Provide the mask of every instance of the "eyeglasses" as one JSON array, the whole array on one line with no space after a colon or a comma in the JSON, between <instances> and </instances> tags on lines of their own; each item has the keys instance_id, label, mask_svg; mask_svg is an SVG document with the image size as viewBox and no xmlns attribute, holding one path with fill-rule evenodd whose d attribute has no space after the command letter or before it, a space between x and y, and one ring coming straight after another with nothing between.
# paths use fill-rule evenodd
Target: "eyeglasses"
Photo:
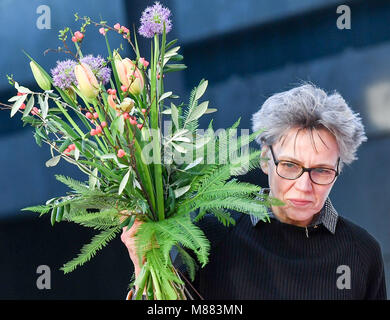
<instances>
[{"instance_id":1,"label":"eyeglasses","mask_svg":"<svg viewBox=\"0 0 390 320\"><path fill-rule=\"evenodd\" d=\"M310 177L311 181L316 184L323 185L331 184L339 174L339 164L340 158L338 158L337 163L337 170L322 167L306 168L296 163L290 161L282 160L278 161L275 156L271 145L269 145L274 162L276 167L276 171L279 176L286 179L290 180L294 180L299 178L304 172L308 172Z\"/></svg>"}]
</instances>

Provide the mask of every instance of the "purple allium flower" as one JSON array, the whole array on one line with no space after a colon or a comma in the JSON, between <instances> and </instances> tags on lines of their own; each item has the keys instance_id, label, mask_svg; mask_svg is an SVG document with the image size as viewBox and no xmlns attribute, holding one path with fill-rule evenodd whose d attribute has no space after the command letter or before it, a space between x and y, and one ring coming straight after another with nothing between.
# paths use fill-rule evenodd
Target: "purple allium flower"
<instances>
[{"instance_id":1,"label":"purple allium flower","mask_svg":"<svg viewBox=\"0 0 390 320\"><path fill-rule=\"evenodd\" d=\"M139 33L143 36L148 38L152 38L156 34L163 34L163 24L165 23L166 34L171 30L172 26L171 20L169 18L171 14L170 10L162 6L159 2L155 2L155 3L152 7L148 7L143 11L142 16L140 20L141 21L141 25L139 29Z\"/></svg>"},{"instance_id":2,"label":"purple allium flower","mask_svg":"<svg viewBox=\"0 0 390 320\"><path fill-rule=\"evenodd\" d=\"M77 63L76 61L68 59L69 60L61 61L57 61L57 64L55 68L50 70L52 71L51 72L53 80L53 84L58 87L64 90L65 89L69 88L73 85L72 84L76 82L76 78L74 72L74 68Z\"/></svg>"},{"instance_id":3,"label":"purple allium flower","mask_svg":"<svg viewBox=\"0 0 390 320\"><path fill-rule=\"evenodd\" d=\"M51 71L52 76L54 85L64 90L71 87L73 83L76 87L78 85L77 80L74 73L74 68L77 64L77 62L69 59L64 61L57 61L57 66L53 69ZM106 67L106 62L101 56L93 57L91 54L80 59L80 62L86 63L90 66L98 81L100 81L105 85L110 81L111 73L110 68Z\"/></svg>"},{"instance_id":4,"label":"purple allium flower","mask_svg":"<svg viewBox=\"0 0 390 320\"><path fill-rule=\"evenodd\" d=\"M111 69L107 67L106 66L107 62L99 55L96 57L91 56L93 55L88 55L80 59L80 63L81 62L88 64L95 75L98 81L103 83L103 85L107 84L110 80L111 74Z\"/></svg>"}]
</instances>

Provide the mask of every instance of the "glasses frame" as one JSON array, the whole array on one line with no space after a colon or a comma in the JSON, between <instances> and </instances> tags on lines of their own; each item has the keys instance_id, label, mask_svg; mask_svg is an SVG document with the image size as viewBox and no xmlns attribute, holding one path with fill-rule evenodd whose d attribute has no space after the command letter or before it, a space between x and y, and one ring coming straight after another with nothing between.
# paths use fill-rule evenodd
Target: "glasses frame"
<instances>
[{"instance_id":1,"label":"glasses frame","mask_svg":"<svg viewBox=\"0 0 390 320\"><path fill-rule=\"evenodd\" d=\"M273 151L272 145L268 145L268 146L270 150L276 167L276 171L279 176L284 179L291 180L295 180L302 176L304 172L308 172L311 181L316 184L319 185L328 185L334 182L336 178L339 174L339 167L340 157L338 158L337 163L337 170L323 167L319 167L307 168L293 161L287 160L281 160L284 162L288 162L292 163L301 167L302 169L301 173L295 178L294 179L288 178L286 178L280 175L277 169L278 165L281 161L276 159L276 158ZM321 184L314 181L313 180L311 176L311 171L314 169L319 169L317 168L321 168L334 171L335 175L332 181L330 182L325 184Z\"/></svg>"}]
</instances>

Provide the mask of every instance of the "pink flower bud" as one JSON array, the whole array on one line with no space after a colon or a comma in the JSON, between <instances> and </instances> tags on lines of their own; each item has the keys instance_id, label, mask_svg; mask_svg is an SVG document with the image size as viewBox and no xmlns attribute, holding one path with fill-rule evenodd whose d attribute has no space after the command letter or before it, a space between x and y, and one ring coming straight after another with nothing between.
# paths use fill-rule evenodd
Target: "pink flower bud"
<instances>
[{"instance_id":1,"label":"pink flower bud","mask_svg":"<svg viewBox=\"0 0 390 320\"><path fill-rule=\"evenodd\" d=\"M84 38L84 34L79 31L76 31L74 34L75 38L79 41L83 39Z\"/></svg>"},{"instance_id":2,"label":"pink flower bud","mask_svg":"<svg viewBox=\"0 0 390 320\"><path fill-rule=\"evenodd\" d=\"M97 134L96 129L91 129L90 134L92 136L96 135Z\"/></svg>"},{"instance_id":3,"label":"pink flower bud","mask_svg":"<svg viewBox=\"0 0 390 320\"><path fill-rule=\"evenodd\" d=\"M146 113L146 109L142 109L141 111L144 115Z\"/></svg>"},{"instance_id":4,"label":"pink flower bud","mask_svg":"<svg viewBox=\"0 0 390 320\"><path fill-rule=\"evenodd\" d=\"M20 110L24 110L26 107L27 106L23 103L19 108Z\"/></svg>"},{"instance_id":5,"label":"pink flower bud","mask_svg":"<svg viewBox=\"0 0 390 320\"><path fill-rule=\"evenodd\" d=\"M96 132L97 134L101 134L102 132L102 128L99 124L96 128Z\"/></svg>"},{"instance_id":6,"label":"pink flower bud","mask_svg":"<svg viewBox=\"0 0 390 320\"><path fill-rule=\"evenodd\" d=\"M106 29L102 27L102 28L99 29L99 33L103 35L106 35Z\"/></svg>"},{"instance_id":7,"label":"pink flower bud","mask_svg":"<svg viewBox=\"0 0 390 320\"><path fill-rule=\"evenodd\" d=\"M94 119L98 119L99 117L98 113L97 112L93 113L93 115Z\"/></svg>"},{"instance_id":8,"label":"pink flower bud","mask_svg":"<svg viewBox=\"0 0 390 320\"><path fill-rule=\"evenodd\" d=\"M117 155L120 159L121 158L126 154L124 150L123 149L119 149L117 153Z\"/></svg>"},{"instance_id":9,"label":"pink flower bud","mask_svg":"<svg viewBox=\"0 0 390 320\"><path fill-rule=\"evenodd\" d=\"M140 129L141 130L143 126L143 124L137 124L138 129Z\"/></svg>"},{"instance_id":10,"label":"pink flower bud","mask_svg":"<svg viewBox=\"0 0 390 320\"><path fill-rule=\"evenodd\" d=\"M92 113L91 112L87 112L86 115L86 116L88 119L92 119L93 117Z\"/></svg>"},{"instance_id":11,"label":"pink flower bud","mask_svg":"<svg viewBox=\"0 0 390 320\"><path fill-rule=\"evenodd\" d=\"M149 63L148 61L141 57L139 60L139 61L146 69L148 67Z\"/></svg>"},{"instance_id":12,"label":"pink flower bud","mask_svg":"<svg viewBox=\"0 0 390 320\"><path fill-rule=\"evenodd\" d=\"M117 23L114 25L114 29L119 30L121 27L119 23Z\"/></svg>"},{"instance_id":13,"label":"pink flower bud","mask_svg":"<svg viewBox=\"0 0 390 320\"><path fill-rule=\"evenodd\" d=\"M33 107L31 113L33 115L37 115L38 114L40 110L36 107Z\"/></svg>"},{"instance_id":14,"label":"pink flower bud","mask_svg":"<svg viewBox=\"0 0 390 320\"><path fill-rule=\"evenodd\" d=\"M107 124L104 120L102 123L101 121L101 127L104 128L108 125Z\"/></svg>"},{"instance_id":15,"label":"pink flower bud","mask_svg":"<svg viewBox=\"0 0 390 320\"><path fill-rule=\"evenodd\" d=\"M122 91L125 92L128 90L128 86L124 85L122 85L121 88Z\"/></svg>"},{"instance_id":16,"label":"pink flower bud","mask_svg":"<svg viewBox=\"0 0 390 320\"><path fill-rule=\"evenodd\" d=\"M69 150L75 150L75 144L70 144L68 147Z\"/></svg>"},{"instance_id":17,"label":"pink flower bud","mask_svg":"<svg viewBox=\"0 0 390 320\"><path fill-rule=\"evenodd\" d=\"M126 120L130 118L129 114L126 112L124 113L123 114L123 118Z\"/></svg>"},{"instance_id":18,"label":"pink flower bud","mask_svg":"<svg viewBox=\"0 0 390 320\"><path fill-rule=\"evenodd\" d=\"M74 42L77 42L78 41L76 37L74 36L70 39Z\"/></svg>"},{"instance_id":19,"label":"pink flower bud","mask_svg":"<svg viewBox=\"0 0 390 320\"><path fill-rule=\"evenodd\" d=\"M136 125L137 123L136 119L132 118L130 118L130 124L132 125Z\"/></svg>"},{"instance_id":20,"label":"pink flower bud","mask_svg":"<svg viewBox=\"0 0 390 320\"><path fill-rule=\"evenodd\" d=\"M129 33L129 29L124 26L122 26L122 29L124 33Z\"/></svg>"}]
</instances>

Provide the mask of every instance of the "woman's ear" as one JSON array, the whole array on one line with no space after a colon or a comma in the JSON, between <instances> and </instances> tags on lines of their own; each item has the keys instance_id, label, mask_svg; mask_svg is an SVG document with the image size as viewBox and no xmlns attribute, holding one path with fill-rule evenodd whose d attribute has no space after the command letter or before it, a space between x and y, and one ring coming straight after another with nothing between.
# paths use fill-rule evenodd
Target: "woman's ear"
<instances>
[{"instance_id":1,"label":"woman's ear","mask_svg":"<svg viewBox=\"0 0 390 320\"><path fill-rule=\"evenodd\" d=\"M264 159L267 158L267 153L269 149L267 146L263 146L262 148L260 158L261 156L260 162L261 168L263 172L267 175L268 175L268 159Z\"/></svg>"}]
</instances>

